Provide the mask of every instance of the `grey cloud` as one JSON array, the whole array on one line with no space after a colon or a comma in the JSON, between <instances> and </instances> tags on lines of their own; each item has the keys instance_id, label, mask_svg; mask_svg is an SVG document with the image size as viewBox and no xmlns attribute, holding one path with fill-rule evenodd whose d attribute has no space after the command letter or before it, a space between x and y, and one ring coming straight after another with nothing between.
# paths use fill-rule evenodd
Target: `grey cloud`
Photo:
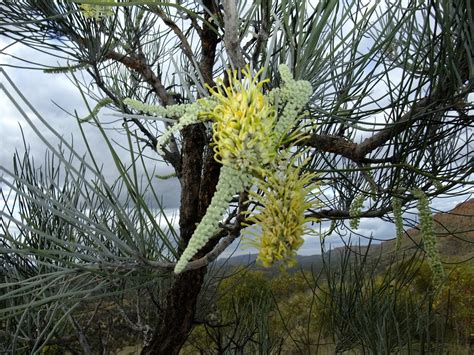
<instances>
[{"instance_id":1,"label":"grey cloud","mask_svg":"<svg viewBox=\"0 0 474 355\"><path fill-rule=\"evenodd\" d=\"M41 71L35 70L17 69L6 67L5 70L24 96L46 121L70 144L74 143L74 150L81 156L86 153L86 147L82 139L76 119L61 110L58 106L69 112L77 112L80 118L86 116L88 111L79 91L64 74L46 74ZM3 77L1 81L7 88L8 92L14 96L14 100L25 110L32 121L32 125L28 124L14 105L4 92L0 92L0 165L11 171L13 154L18 150L21 154L24 150L23 143L19 124L23 129L25 140L35 161L35 165L39 167L44 161L46 146L34 131L33 127L37 128L49 143L56 149L60 140L41 123L7 84ZM83 125L89 144L99 165L103 166L102 174L108 183L112 183L118 175L111 155L101 134L97 128L89 124ZM170 208L178 208L179 204L180 187L177 179L160 180L155 177L153 184L157 192L163 200L163 207ZM51 65L57 65L56 60L20 45L14 52L16 56L37 61ZM146 161L148 171L155 171L159 175L167 175L172 170L163 163L150 159ZM107 136L119 145L127 146L127 141L124 135L113 130L107 130ZM130 164L130 154L123 149L117 148L125 165ZM7 57L0 57L1 63L12 62ZM114 127L121 129L121 122L117 122ZM138 172L143 174L143 168L139 167ZM111 121L108 116L104 121ZM92 108L95 103L91 102Z\"/></svg>"}]
</instances>

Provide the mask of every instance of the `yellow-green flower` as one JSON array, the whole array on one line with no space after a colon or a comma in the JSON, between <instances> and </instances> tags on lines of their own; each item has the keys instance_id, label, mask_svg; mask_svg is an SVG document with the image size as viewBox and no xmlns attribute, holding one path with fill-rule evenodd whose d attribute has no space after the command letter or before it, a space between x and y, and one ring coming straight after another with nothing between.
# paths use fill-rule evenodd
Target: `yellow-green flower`
<instances>
[{"instance_id":1,"label":"yellow-green flower","mask_svg":"<svg viewBox=\"0 0 474 355\"><path fill-rule=\"evenodd\" d=\"M311 173L301 173L302 165L296 166L296 159L294 158L289 161L281 163L287 165L268 172L268 176L265 180L261 180L256 184L263 194L252 192L251 196L258 204L257 213L249 218L249 222L255 223L261 230L251 233L255 235L255 241L249 243L259 248L259 255L257 259L265 266L269 266L278 261L283 261L290 266L294 264L296 252L303 243L303 235L307 230L306 223L316 220L305 217L305 211L314 205L310 198L312 192L319 187L313 181L315 174Z\"/></svg>"},{"instance_id":2,"label":"yellow-green flower","mask_svg":"<svg viewBox=\"0 0 474 355\"><path fill-rule=\"evenodd\" d=\"M243 78L239 80L237 71L228 71L230 86L225 86L222 79L217 82L216 90L209 88L211 95L218 103L208 115L214 121L213 128L213 147L215 154L215 159L225 166L231 166L239 170L247 170L256 165L265 165L271 162L276 154L275 141L273 131L277 114L274 109L268 102L262 91L262 87L266 80L258 82L258 78L262 70L253 77L248 69L242 69Z\"/></svg>"}]
</instances>

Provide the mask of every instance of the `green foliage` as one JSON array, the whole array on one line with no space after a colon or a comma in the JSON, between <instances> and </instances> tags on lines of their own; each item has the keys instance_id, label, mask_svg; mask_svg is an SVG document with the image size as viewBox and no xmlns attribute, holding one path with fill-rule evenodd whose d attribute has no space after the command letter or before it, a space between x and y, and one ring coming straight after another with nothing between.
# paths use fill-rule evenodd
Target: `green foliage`
<instances>
[{"instance_id":1,"label":"green foliage","mask_svg":"<svg viewBox=\"0 0 474 355\"><path fill-rule=\"evenodd\" d=\"M256 271L257 272L250 271L243 269L237 269L232 277L224 279L219 285L219 294L220 292L219 302L221 306L228 305L235 302L239 306L245 306L250 304L254 300L264 300L270 298L271 286L270 281L266 278L264 273Z\"/></svg>"},{"instance_id":2,"label":"green foliage","mask_svg":"<svg viewBox=\"0 0 474 355\"><path fill-rule=\"evenodd\" d=\"M241 269L220 283L217 302L211 318L220 320L212 326L207 323L195 327L183 354L193 353L198 349L213 349L209 354L225 349L224 353L232 353L238 349L244 353L256 353L259 348L255 345L263 339L267 347L275 353L319 354L349 351L383 354L398 352L416 353L424 349L430 353L440 353L445 349L465 350L473 318L473 284L474 271L473 267L457 268L451 272L442 292L435 296L431 269L420 253L400 258L400 253L390 259L386 268L381 267L381 259L370 258L367 252L361 255L346 251L339 255L326 255L323 268L317 272L302 271L292 274L282 273L269 280L260 272ZM247 343L243 342L244 333L252 340ZM260 319L256 322L252 313L257 313ZM234 347L222 345L234 343ZM233 342L232 336L239 341Z\"/></svg>"},{"instance_id":3,"label":"green foliage","mask_svg":"<svg viewBox=\"0 0 474 355\"><path fill-rule=\"evenodd\" d=\"M189 336L187 349L198 349L210 353L223 353L227 354L242 353L269 353L274 346L275 339L269 321L274 305L271 295L270 281L266 279L263 273L257 272L250 272L244 269L237 269L232 275L221 282L217 290L217 297L214 311L207 315L202 325L197 326Z\"/></svg>"},{"instance_id":4,"label":"green foliage","mask_svg":"<svg viewBox=\"0 0 474 355\"><path fill-rule=\"evenodd\" d=\"M135 254L139 249L143 254L154 253L159 236L156 228L162 214L155 209L153 213L143 200L146 190L153 196L153 185L139 183L132 175L109 185L101 175L99 167L91 165L70 151L72 147L66 144L53 153L45 155L45 167L37 168L27 148L23 156L16 154L13 161L15 179L6 185L16 193L12 201L0 191L0 197L3 202L13 201L8 207L17 210L18 218L0 224L2 259L0 293L0 320L4 333L0 334L5 351L39 351L48 340L53 340L76 332L75 325L84 326L92 321L97 330L90 343L101 344L96 338L101 326L117 331L110 339L120 338L120 326L129 325L121 316L112 318L104 313L88 309L89 318L83 317L84 304L100 302L111 295L126 295L127 291L145 288L151 290L157 287L163 293L168 287L162 277L145 266L120 264L125 268L108 269L111 262L121 260L127 255ZM141 315L142 319L153 318L154 310L144 307L148 315ZM97 177L96 181L86 180L87 171ZM124 200L118 198L125 190L130 193ZM146 273L138 272L141 267L149 269ZM119 170L125 168L117 162ZM170 233L174 230L169 222ZM32 336L36 342L28 341Z\"/></svg>"},{"instance_id":5,"label":"green foliage","mask_svg":"<svg viewBox=\"0 0 474 355\"><path fill-rule=\"evenodd\" d=\"M42 348L39 354L42 355L59 355L63 354L63 349L58 345L47 345Z\"/></svg>"},{"instance_id":6,"label":"green foliage","mask_svg":"<svg viewBox=\"0 0 474 355\"><path fill-rule=\"evenodd\" d=\"M272 317L272 327L278 333L283 340L281 344L281 349L282 353L318 353L319 346L318 345L321 341L321 318L317 316L321 305L321 295L315 292L313 282L315 276L312 271L307 271L301 270L292 274L286 273L282 273L272 279L272 292L276 305L276 311L274 317Z\"/></svg>"},{"instance_id":7,"label":"green foliage","mask_svg":"<svg viewBox=\"0 0 474 355\"><path fill-rule=\"evenodd\" d=\"M474 265L472 262L465 265L455 267L448 275L446 282L441 292L437 297L435 303L435 308L438 313L444 314L448 314L449 320L448 324L451 337L460 339L461 342L468 343L474 332Z\"/></svg>"},{"instance_id":8,"label":"green foliage","mask_svg":"<svg viewBox=\"0 0 474 355\"><path fill-rule=\"evenodd\" d=\"M310 272L302 272L304 271L291 274L287 272L282 272L278 274L278 276L271 279L271 287L272 293L277 302L291 297L291 295L304 292L308 290L308 283L306 277L306 273Z\"/></svg>"},{"instance_id":9,"label":"green foliage","mask_svg":"<svg viewBox=\"0 0 474 355\"><path fill-rule=\"evenodd\" d=\"M331 269L330 264L326 264L325 271L327 278L327 282L322 289L324 293L323 303L324 307L319 308L325 334L333 338L337 351L344 351L352 349L359 349L373 353L389 353L397 349L402 349L410 335L416 334L419 318L417 310L419 306L406 289L409 270L399 270L398 274L389 269L382 275L377 275L377 262L369 262L365 255L360 256L356 254L352 256L347 251L341 258L339 267Z\"/></svg>"}]
</instances>

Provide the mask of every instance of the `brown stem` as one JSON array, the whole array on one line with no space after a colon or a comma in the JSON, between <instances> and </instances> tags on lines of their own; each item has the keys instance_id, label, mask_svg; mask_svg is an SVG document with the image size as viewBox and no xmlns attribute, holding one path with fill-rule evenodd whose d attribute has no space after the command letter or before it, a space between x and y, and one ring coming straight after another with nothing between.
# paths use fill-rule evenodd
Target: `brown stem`
<instances>
[{"instance_id":1,"label":"brown stem","mask_svg":"<svg viewBox=\"0 0 474 355\"><path fill-rule=\"evenodd\" d=\"M220 166L213 160L213 153L206 138L204 127L200 125L192 125L183 130L182 164L180 222L180 239L179 252L181 253L189 241L197 225L205 213L214 193L219 175ZM200 268L189 270L178 275L167 295L166 302L156 328L149 345L142 350L142 354L158 354L169 355L178 354L193 326L198 296L201 290L207 270L204 263ZM213 86L213 70L216 48L219 41L216 33L204 25L200 33L202 46L202 58L199 64L201 73L206 84ZM216 238L200 252L199 257L208 252L218 243L220 238ZM207 0L203 3L209 9L217 11L213 0Z\"/></svg>"},{"instance_id":2,"label":"brown stem","mask_svg":"<svg viewBox=\"0 0 474 355\"><path fill-rule=\"evenodd\" d=\"M145 55L142 53L136 53L129 55L125 55L115 51L109 49L103 58L117 61L123 64L127 67L137 72L153 89L164 106L171 105L175 103L172 97L168 94L159 77L153 72L148 64L147 64Z\"/></svg>"},{"instance_id":3,"label":"brown stem","mask_svg":"<svg viewBox=\"0 0 474 355\"><path fill-rule=\"evenodd\" d=\"M149 345L142 350L142 354L160 354L167 355L178 354L192 328L198 296L200 292L206 271L205 267L182 273L177 276L166 297L166 303ZM182 166L183 170L181 196L180 219L180 237L179 253L183 251L203 215L199 210L201 194L200 187L202 171L204 146L206 142L201 125L197 124L183 128ZM209 189L214 187L208 185Z\"/></svg>"},{"instance_id":4,"label":"brown stem","mask_svg":"<svg viewBox=\"0 0 474 355\"><path fill-rule=\"evenodd\" d=\"M216 30L205 24L209 23L211 19L211 15L205 11L205 18L206 22L207 23L203 24L203 28L199 30L199 34L201 42L201 51L202 56L199 65L201 73L203 77L205 83L212 87L214 86L213 73L213 69L215 61L215 57L217 45L220 41ZM213 0L203 0L203 5L214 13L217 13L219 10Z\"/></svg>"}]
</instances>

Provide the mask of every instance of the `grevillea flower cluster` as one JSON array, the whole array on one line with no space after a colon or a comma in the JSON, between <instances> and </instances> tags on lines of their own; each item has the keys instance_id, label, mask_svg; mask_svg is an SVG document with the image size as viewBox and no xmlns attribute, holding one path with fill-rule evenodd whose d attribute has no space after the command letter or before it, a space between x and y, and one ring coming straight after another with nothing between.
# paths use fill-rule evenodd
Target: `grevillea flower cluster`
<instances>
[{"instance_id":1,"label":"grevillea flower cluster","mask_svg":"<svg viewBox=\"0 0 474 355\"><path fill-rule=\"evenodd\" d=\"M259 204L257 215L249 217L251 222L260 226L262 233L255 242L260 251L259 259L265 266L281 260L289 263L298 247L302 244L305 224L311 221L305 217L304 212L312 205L308 199L309 193L318 187L313 182L314 174L303 174L297 164L297 159L286 159L290 154L291 143L302 137L303 133L299 132L289 134L300 117L300 112L309 100L312 90L308 82L294 80L288 68L283 64L279 69L283 85L264 96L263 87L267 80L258 81L263 69L253 76L249 69L228 72L229 84L225 85L223 80L218 80L215 88L208 88L211 96L200 100L190 105L171 106L167 108L145 105L127 98L125 103L141 111L148 112L158 116L174 118L179 115L179 120L159 138L157 150L161 151L163 146L173 134L187 125L206 120L212 121L212 144L215 159L223 165L215 193L203 219L199 224L175 267L175 273L183 272L188 263L218 230L218 226L233 196L255 184L264 194L250 193L251 197Z\"/></svg>"},{"instance_id":2,"label":"grevillea flower cluster","mask_svg":"<svg viewBox=\"0 0 474 355\"><path fill-rule=\"evenodd\" d=\"M275 158L276 150L273 130L276 122L276 112L263 94L262 87L267 80L257 82L262 70L252 78L250 71L243 69L242 74L246 80L241 81L237 78L238 72L229 73L231 85L227 88L221 80L217 80L217 90L209 88L211 95L217 100L217 104L209 114L210 119L214 121L213 128L213 147L216 160L225 166L231 166L238 170L248 171L257 166L269 164Z\"/></svg>"}]
</instances>

